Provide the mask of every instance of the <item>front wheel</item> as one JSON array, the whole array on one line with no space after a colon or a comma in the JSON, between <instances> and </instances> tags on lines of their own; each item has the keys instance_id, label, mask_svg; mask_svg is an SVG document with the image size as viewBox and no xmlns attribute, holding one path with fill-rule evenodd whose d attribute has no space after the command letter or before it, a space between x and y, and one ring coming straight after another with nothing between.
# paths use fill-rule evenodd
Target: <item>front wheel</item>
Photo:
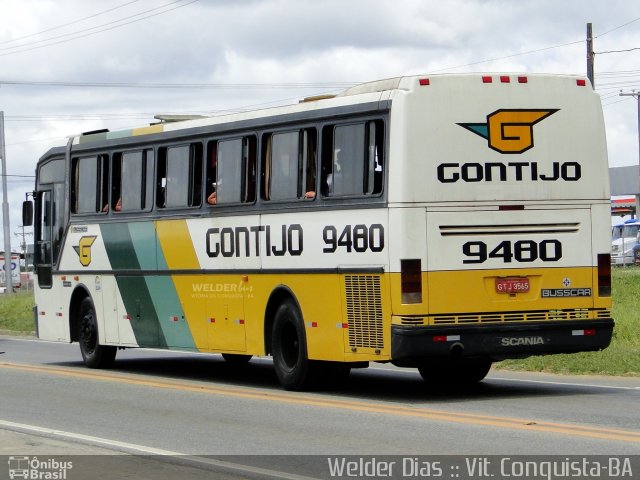
<instances>
[{"instance_id":1,"label":"front wheel","mask_svg":"<svg viewBox=\"0 0 640 480\"><path fill-rule=\"evenodd\" d=\"M118 347L112 346L99 345L99 341L97 319L95 309L92 300L87 297L82 302L79 309L78 328L79 326L78 338L81 352L85 365L90 368L108 368L113 364Z\"/></svg>"}]
</instances>

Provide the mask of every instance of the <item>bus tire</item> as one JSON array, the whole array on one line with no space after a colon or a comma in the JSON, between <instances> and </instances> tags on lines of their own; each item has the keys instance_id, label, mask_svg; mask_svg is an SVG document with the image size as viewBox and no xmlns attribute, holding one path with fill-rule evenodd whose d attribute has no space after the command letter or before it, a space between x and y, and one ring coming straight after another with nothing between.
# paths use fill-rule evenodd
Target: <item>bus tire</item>
<instances>
[{"instance_id":1,"label":"bus tire","mask_svg":"<svg viewBox=\"0 0 640 480\"><path fill-rule=\"evenodd\" d=\"M113 364L117 351L117 347L113 346L100 345L99 340L97 319L95 309L91 298L87 297L82 302L79 309L78 326L78 338L80 349L85 365L90 368L108 368Z\"/></svg>"},{"instance_id":2,"label":"bus tire","mask_svg":"<svg viewBox=\"0 0 640 480\"><path fill-rule=\"evenodd\" d=\"M223 353L222 356L226 362L236 365L244 364L248 363L251 359L253 355L239 354L235 354Z\"/></svg>"},{"instance_id":3,"label":"bus tire","mask_svg":"<svg viewBox=\"0 0 640 480\"><path fill-rule=\"evenodd\" d=\"M430 384L465 385L477 383L483 380L490 370L492 364L491 360L479 359L463 360L439 361L427 362L418 366L418 370L423 379Z\"/></svg>"},{"instance_id":4,"label":"bus tire","mask_svg":"<svg viewBox=\"0 0 640 480\"><path fill-rule=\"evenodd\" d=\"M307 355L305 331L301 315L296 305L290 300L285 300L278 308L275 315L272 333L272 354L275 371L281 385L287 390L302 390L310 386L312 380L313 366Z\"/></svg>"}]
</instances>

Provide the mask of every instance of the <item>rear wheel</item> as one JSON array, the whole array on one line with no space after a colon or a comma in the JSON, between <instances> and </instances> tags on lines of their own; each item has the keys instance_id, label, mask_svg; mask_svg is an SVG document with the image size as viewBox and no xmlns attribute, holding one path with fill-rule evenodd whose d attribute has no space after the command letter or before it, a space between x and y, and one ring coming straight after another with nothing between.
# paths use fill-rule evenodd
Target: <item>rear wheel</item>
<instances>
[{"instance_id":1,"label":"rear wheel","mask_svg":"<svg viewBox=\"0 0 640 480\"><path fill-rule=\"evenodd\" d=\"M85 365L90 368L108 368L113 364L118 347L112 346L99 345L99 340L97 319L95 309L91 299L87 297L81 303L78 316L78 338L81 352Z\"/></svg>"},{"instance_id":2,"label":"rear wheel","mask_svg":"<svg viewBox=\"0 0 640 480\"><path fill-rule=\"evenodd\" d=\"M427 383L459 385L478 383L484 379L490 370L492 363L490 360L479 359L467 360L459 360L437 361L426 362L418 367L420 374Z\"/></svg>"},{"instance_id":3,"label":"rear wheel","mask_svg":"<svg viewBox=\"0 0 640 480\"><path fill-rule=\"evenodd\" d=\"M239 354L233 354L223 353L222 356L226 362L237 365L241 364L245 364L249 362L253 355Z\"/></svg>"},{"instance_id":4,"label":"rear wheel","mask_svg":"<svg viewBox=\"0 0 640 480\"><path fill-rule=\"evenodd\" d=\"M301 390L308 387L311 383L314 368L307 356L306 341L304 326L301 315L297 307L291 300L282 303L278 308L275 315L272 334L272 354L275 371L281 385L288 390Z\"/></svg>"}]
</instances>

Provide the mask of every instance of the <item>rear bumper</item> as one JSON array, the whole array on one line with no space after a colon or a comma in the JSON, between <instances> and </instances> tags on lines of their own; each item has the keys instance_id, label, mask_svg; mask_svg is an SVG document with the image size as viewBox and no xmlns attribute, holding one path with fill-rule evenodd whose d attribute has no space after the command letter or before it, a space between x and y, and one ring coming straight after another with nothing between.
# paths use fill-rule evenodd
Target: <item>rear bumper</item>
<instances>
[{"instance_id":1,"label":"rear bumper","mask_svg":"<svg viewBox=\"0 0 640 480\"><path fill-rule=\"evenodd\" d=\"M611 341L614 323L612 319L589 320L499 325L478 325L458 327L392 326L391 346L393 362L433 357L484 357L497 361L510 358L520 358L536 355L600 350L608 346Z\"/></svg>"}]
</instances>

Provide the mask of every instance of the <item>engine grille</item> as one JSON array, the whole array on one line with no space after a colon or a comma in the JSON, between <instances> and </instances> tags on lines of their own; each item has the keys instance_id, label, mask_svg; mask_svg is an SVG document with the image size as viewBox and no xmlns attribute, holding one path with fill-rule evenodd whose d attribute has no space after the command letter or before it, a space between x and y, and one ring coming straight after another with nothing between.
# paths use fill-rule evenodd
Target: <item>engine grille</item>
<instances>
[{"instance_id":1,"label":"engine grille","mask_svg":"<svg viewBox=\"0 0 640 480\"><path fill-rule=\"evenodd\" d=\"M384 349L382 304L381 294L380 277L373 275L348 275L344 276L345 287L349 342L349 347Z\"/></svg>"}]
</instances>

